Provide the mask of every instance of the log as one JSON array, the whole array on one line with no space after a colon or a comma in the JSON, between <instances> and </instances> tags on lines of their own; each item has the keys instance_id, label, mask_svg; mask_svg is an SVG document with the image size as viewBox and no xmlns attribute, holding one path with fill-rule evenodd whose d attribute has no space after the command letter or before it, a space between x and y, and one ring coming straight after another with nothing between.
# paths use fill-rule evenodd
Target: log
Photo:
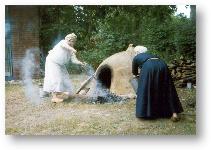
<instances>
[{"instance_id":1,"label":"log","mask_svg":"<svg viewBox=\"0 0 211 150\"><path fill-rule=\"evenodd\" d=\"M192 63L191 60L187 60L186 63L188 65L190 65Z\"/></svg>"},{"instance_id":2,"label":"log","mask_svg":"<svg viewBox=\"0 0 211 150\"><path fill-rule=\"evenodd\" d=\"M174 59L168 66L170 71L171 71L172 78L174 81L176 86L178 87L182 87L186 86L187 82L191 82L192 84L196 83L196 63L194 61L187 59L189 60L185 60L184 56L181 56L179 60Z\"/></svg>"},{"instance_id":3,"label":"log","mask_svg":"<svg viewBox=\"0 0 211 150\"><path fill-rule=\"evenodd\" d=\"M184 55L180 56L180 60L184 60L184 56L182 56Z\"/></svg>"},{"instance_id":4,"label":"log","mask_svg":"<svg viewBox=\"0 0 211 150\"><path fill-rule=\"evenodd\" d=\"M196 69L194 67L190 66L178 66L177 68L181 69L182 71L182 69L185 70L191 70Z\"/></svg>"},{"instance_id":5,"label":"log","mask_svg":"<svg viewBox=\"0 0 211 150\"><path fill-rule=\"evenodd\" d=\"M182 73L178 72L176 74L176 78L180 78L182 75Z\"/></svg>"},{"instance_id":6,"label":"log","mask_svg":"<svg viewBox=\"0 0 211 150\"><path fill-rule=\"evenodd\" d=\"M172 76L175 76L176 74L176 70L172 70L171 73Z\"/></svg>"},{"instance_id":7,"label":"log","mask_svg":"<svg viewBox=\"0 0 211 150\"><path fill-rule=\"evenodd\" d=\"M171 69L177 68L176 67L176 65L174 64L168 64L168 68Z\"/></svg>"},{"instance_id":8,"label":"log","mask_svg":"<svg viewBox=\"0 0 211 150\"><path fill-rule=\"evenodd\" d=\"M190 65L191 67L196 66L196 65L197 64L193 63Z\"/></svg>"},{"instance_id":9,"label":"log","mask_svg":"<svg viewBox=\"0 0 211 150\"><path fill-rule=\"evenodd\" d=\"M187 73L182 73L182 76L195 76L195 73L191 72L190 73L186 72Z\"/></svg>"},{"instance_id":10,"label":"log","mask_svg":"<svg viewBox=\"0 0 211 150\"><path fill-rule=\"evenodd\" d=\"M187 77L185 78L180 78L180 80L183 80L187 82L190 81L195 81L197 79L194 77Z\"/></svg>"}]
</instances>

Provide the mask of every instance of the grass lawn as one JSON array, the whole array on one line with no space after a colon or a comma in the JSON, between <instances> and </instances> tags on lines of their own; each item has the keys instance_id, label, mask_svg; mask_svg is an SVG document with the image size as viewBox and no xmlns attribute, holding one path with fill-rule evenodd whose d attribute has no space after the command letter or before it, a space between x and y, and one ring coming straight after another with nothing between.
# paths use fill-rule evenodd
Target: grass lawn
<instances>
[{"instance_id":1,"label":"grass lawn","mask_svg":"<svg viewBox=\"0 0 211 150\"><path fill-rule=\"evenodd\" d=\"M41 104L37 105L32 104L25 98L23 88L21 85L7 84L5 86L6 93L5 108L5 133L8 135L196 135L196 116L195 111L196 89L189 90L187 89L177 89L179 96L184 108L184 112L181 116L181 121L175 123L169 120L168 118L152 120L140 120L135 117L135 102L134 98L123 103L105 104L94 104L82 102L77 102L77 100L65 102L57 104L51 103L50 98L45 98Z\"/></svg>"}]
</instances>

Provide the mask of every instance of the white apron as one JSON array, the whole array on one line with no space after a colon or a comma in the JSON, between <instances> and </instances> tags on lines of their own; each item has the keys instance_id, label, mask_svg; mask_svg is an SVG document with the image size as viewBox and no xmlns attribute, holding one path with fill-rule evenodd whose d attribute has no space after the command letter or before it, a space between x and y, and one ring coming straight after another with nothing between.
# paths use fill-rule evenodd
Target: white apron
<instances>
[{"instance_id":1,"label":"white apron","mask_svg":"<svg viewBox=\"0 0 211 150\"><path fill-rule=\"evenodd\" d=\"M77 64L82 62L78 61L75 55L75 52L72 52L71 49L75 50L71 47L70 46L70 50L67 49L62 45L66 44L65 41L66 40L62 40L52 49L54 50L50 50L48 56L46 57L45 70L45 75L44 82L43 91L48 92L69 92L69 94L72 94L72 84L70 78L70 76L66 68L65 64L71 59L73 60L72 62Z\"/></svg>"}]
</instances>

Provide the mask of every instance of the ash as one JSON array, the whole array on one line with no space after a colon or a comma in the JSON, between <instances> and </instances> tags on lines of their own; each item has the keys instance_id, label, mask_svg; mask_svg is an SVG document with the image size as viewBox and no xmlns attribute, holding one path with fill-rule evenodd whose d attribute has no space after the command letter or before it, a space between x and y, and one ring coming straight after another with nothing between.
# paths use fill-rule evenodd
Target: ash
<instances>
[{"instance_id":1,"label":"ash","mask_svg":"<svg viewBox=\"0 0 211 150\"><path fill-rule=\"evenodd\" d=\"M101 104L106 103L121 103L126 102L129 98L130 97L125 97L119 96L111 92L110 91L110 90L106 88L99 82L98 83L96 90L91 94L93 95L89 95L93 98L92 99L90 102L94 104L99 103Z\"/></svg>"},{"instance_id":2,"label":"ash","mask_svg":"<svg viewBox=\"0 0 211 150\"><path fill-rule=\"evenodd\" d=\"M121 103L126 102L127 99L128 101L128 98L125 98L117 95L113 93L109 92L109 93L103 96L97 96L95 103L101 103L99 104L108 103Z\"/></svg>"}]
</instances>

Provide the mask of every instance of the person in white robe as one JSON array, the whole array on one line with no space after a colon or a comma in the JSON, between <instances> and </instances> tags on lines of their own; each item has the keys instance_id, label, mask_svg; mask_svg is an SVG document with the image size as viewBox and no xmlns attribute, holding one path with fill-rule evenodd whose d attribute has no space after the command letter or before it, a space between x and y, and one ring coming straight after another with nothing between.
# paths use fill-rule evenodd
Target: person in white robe
<instances>
[{"instance_id":1,"label":"person in white robe","mask_svg":"<svg viewBox=\"0 0 211 150\"><path fill-rule=\"evenodd\" d=\"M66 64L71 60L74 64L82 65L82 66L86 64L84 63L83 63L77 59L76 54L77 51L74 48L74 47L77 37L74 33L71 33L66 36L64 40L62 40L56 45L55 45L53 49L49 51L48 55L46 58L45 69L45 73L43 91L50 93L52 93L52 102L62 102L63 100L64 99L60 96L63 92L67 95L69 95L73 94L72 91L72 85L69 73L68 72L65 65Z\"/></svg>"}]
</instances>

